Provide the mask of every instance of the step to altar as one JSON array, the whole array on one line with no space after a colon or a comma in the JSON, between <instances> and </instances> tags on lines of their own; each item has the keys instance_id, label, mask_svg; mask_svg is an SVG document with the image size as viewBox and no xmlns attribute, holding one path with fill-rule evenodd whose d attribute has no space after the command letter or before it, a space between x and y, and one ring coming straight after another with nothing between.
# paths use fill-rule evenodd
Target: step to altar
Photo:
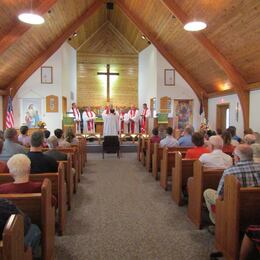
<instances>
[{"instance_id":1,"label":"step to altar","mask_svg":"<svg viewBox=\"0 0 260 260\"><path fill-rule=\"evenodd\" d=\"M124 153L126 153L137 152L137 143L129 142L123 142L120 146L120 151ZM90 153L102 153L102 141L100 145L99 143L95 141L93 142L88 142L87 145L87 152Z\"/></svg>"}]
</instances>

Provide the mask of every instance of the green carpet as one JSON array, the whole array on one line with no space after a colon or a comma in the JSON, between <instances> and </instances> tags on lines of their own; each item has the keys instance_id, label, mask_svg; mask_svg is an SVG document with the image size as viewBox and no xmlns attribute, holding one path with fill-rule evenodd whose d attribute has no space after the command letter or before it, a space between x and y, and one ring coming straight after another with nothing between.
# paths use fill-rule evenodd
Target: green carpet
<instances>
[{"instance_id":1,"label":"green carpet","mask_svg":"<svg viewBox=\"0 0 260 260\"><path fill-rule=\"evenodd\" d=\"M89 154L87 165L76 196L74 196L74 203L68 217L67 228L64 237L56 237L56 254L58 260L81 259L175 259L199 259L197 260L208 259L213 247L214 239L206 230L196 230L186 217L186 207L178 208L172 200L170 192L165 192L140 163L136 160L136 153L123 154L123 158L117 159L115 155L111 154L106 155L106 159L102 161L101 154Z\"/></svg>"}]
</instances>

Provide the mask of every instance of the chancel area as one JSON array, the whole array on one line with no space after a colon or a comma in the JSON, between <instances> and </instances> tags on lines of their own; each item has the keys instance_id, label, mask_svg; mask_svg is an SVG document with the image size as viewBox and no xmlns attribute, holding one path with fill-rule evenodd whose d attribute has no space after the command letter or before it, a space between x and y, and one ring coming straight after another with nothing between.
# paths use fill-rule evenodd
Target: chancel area
<instances>
[{"instance_id":1,"label":"chancel area","mask_svg":"<svg viewBox=\"0 0 260 260\"><path fill-rule=\"evenodd\" d=\"M2 1L0 8L0 242L0 259L49 259L240 259L260 259L260 120L258 115L260 95L260 4L259 0L234 1L172 0L23 0L19 1Z\"/></svg>"}]
</instances>

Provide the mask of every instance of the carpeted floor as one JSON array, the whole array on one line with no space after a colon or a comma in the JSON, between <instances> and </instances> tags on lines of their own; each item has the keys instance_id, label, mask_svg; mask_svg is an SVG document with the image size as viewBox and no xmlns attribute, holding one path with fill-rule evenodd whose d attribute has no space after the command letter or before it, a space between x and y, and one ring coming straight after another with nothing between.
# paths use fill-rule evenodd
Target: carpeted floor
<instances>
[{"instance_id":1,"label":"carpeted floor","mask_svg":"<svg viewBox=\"0 0 260 260\"><path fill-rule=\"evenodd\" d=\"M89 154L86 168L76 196L74 196L73 206L68 218L66 234L62 237L56 237L56 253L58 260L83 259L172 259L178 260L195 259L201 260L208 259L213 247L213 237L205 230L196 230L186 217L186 207L179 208L173 202L169 193L162 190L159 185L137 160L135 153L123 154L123 158L117 160L115 155L106 155L103 161L100 154Z\"/></svg>"}]
</instances>

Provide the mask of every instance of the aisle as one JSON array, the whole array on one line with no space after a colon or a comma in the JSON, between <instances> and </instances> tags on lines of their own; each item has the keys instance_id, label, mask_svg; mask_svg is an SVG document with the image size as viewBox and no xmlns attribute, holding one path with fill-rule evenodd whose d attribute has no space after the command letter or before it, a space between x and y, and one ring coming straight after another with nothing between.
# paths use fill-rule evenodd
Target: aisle
<instances>
[{"instance_id":1,"label":"aisle","mask_svg":"<svg viewBox=\"0 0 260 260\"><path fill-rule=\"evenodd\" d=\"M79 186L78 192L74 199L74 204L72 210L69 214L66 233L63 237L56 238L57 260L84 259L174 259L199 259L197 260L208 259L213 245L213 237L205 230L196 230L190 223L186 217L186 207L178 208L173 202L169 192L164 192L136 159L136 153L129 153L120 159L116 159L115 155L106 155L106 159L102 160L100 154L89 154L86 171Z\"/></svg>"}]
</instances>

